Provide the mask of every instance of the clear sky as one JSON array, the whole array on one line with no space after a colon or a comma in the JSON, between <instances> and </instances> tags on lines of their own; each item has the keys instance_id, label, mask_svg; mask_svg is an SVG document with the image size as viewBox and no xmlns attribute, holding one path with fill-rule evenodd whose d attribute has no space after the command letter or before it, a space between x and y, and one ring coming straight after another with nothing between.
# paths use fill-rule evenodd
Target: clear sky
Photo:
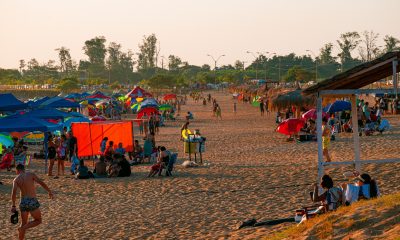
<instances>
[{"instance_id":1,"label":"clear sky","mask_svg":"<svg viewBox=\"0 0 400 240\"><path fill-rule=\"evenodd\" d=\"M123 50L137 51L143 36L155 33L161 44L161 55L167 56L173 54L192 64L213 63L207 54L216 56L225 54L218 64L231 64L238 59L249 62L254 58L245 51L266 52L306 54L305 50L310 49L316 53L327 42L335 43L342 32L371 30L380 33L380 40L387 34L400 38L400 0L140 0L0 0L0 68L17 68L19 59L28 60L35 57L41 64L51 59L58 60L55 49L62 46L69 48L73 59L77 60L86 58L82 50L84 41L96 36L105 36L108 42L113 41L122 44Z\"/></svg>"}]
</instances>

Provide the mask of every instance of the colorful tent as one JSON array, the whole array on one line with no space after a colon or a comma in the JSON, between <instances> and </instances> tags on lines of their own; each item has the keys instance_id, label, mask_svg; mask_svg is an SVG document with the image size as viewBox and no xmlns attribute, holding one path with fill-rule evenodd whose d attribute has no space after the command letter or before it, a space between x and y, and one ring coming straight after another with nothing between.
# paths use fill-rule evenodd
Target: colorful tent
<instances>
[{"instance_id":1,"label":"colorful tent","mask_svg":"<svg viewBox=\"0 0 400 240\"><path fill-rule=\"evenodd\" d=\"M96 93L86 97L88 99L98 98L101 99L111 99L111 98L107 96L100 92Z\"/></svg>"},{"instance_id":2,"label":"colorful tent","mask_svg":"<svg viewBox=\"0 0 400 240\"><path fill-rule=\"evenodd\" d=\"M168 104L163 104L159 106L159 110L163 111L168 110L170 110L174 107Z\"/></svg>"},{"instance_id":3,"label":"colorful tent","mask_svg":"<svg viewBox=\"0 0 400 240\"><path fill-rule=\"evenodd\" d=\"M147 107L154 108L158 108L158 104L156 100L153 98L149 98L145 99L145 100L141 102L141 106L142 110L144 108L149 108Z\"/></svg>"},{"instance_id":4,"label":"colorful tent","mask_svg":"<svg viewBox=\"0 0 400 240\"><path fill-rule=\"evenodd\" d=\"M34 108L40 106L41 104L51 98L47 96L45 96L45 97L37 99L32 101L28 101L27 103L29 107Z\"/></svg>"},{"instance_id":5,"label":"colorful tent","mask_svg":"<svg viewBox=\"0 0 400 240\"><path fill-rule=\"evenodd\" d=\"M303 114L302 113L302 118L306 120L311 119L317 119L317 113L316 109L312 109L308 111ZM322 116L325 117L329 117L329 114L328 114L324 112L322 112Z\"/></svg>"},{"instance_id":6,"label":"colorful tent","mask_svg":"<svg viewBox=\"0 0 400 240\"><path fill-rule=\"evenodd\" d=\"M151 94L147 92L143 89L137 86L138 87L135 87L132 91L128 92L125 96L127 97L131 97L133 100L133 98L144 97L152 97L152 95Z\"/></svg>"},{"instance_id":7,"label":"colorful tent","mask_svg":"<svg viewBox=\"0 0 400 240\"><path fill-rule=\"evenodd\" d=\"M13 111L21 109L25 109L29 106L25 103L24 103L16 98L15 96L9 93L5 94L0 94L0 111Z\"/></svg>"}]
</instances>

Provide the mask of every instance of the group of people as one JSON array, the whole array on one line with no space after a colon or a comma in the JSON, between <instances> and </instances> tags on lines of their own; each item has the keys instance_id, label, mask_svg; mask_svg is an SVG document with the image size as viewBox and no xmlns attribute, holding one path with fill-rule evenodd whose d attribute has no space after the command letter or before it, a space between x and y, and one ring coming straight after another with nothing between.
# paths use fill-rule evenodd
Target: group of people
<instances>
[{"instance_id":1,"label":"group of people","mask_svg":"<svg viewBox=\"0 0 400 240\"><path fill-rule=\"evenodd\" d=\"M14 137L13 140L13 146L11 147L7 147L4 145L1 146L0 163L0 169L7 169L7 171L10 171L12 167L15 167L18 163L22 163L25 164L27 155L28 148L24 143L23 139L19 140L18 138Z\"/></svg>"},{"instance_id":2,"label":"group of people","mask_svg":"<svg viewBox=\"0 0 400 240\"><path fill-rule=\"evenodd\" d=\"M144 136L146 136L150 133L151 134L157 134L159 133L159 129L161 125L161 120L162 116L160 114L156 113L152 113L149 115L148 116L145 112L141 118L141 122L139 124L139 128L140 134L144 134Z\"/></svg>"},{"instance_id":3,"label":"group of people","mask_svg":"<svg viewBox=\"0 0 400 240\"><path fill-rule=\"evenodd\" d=\"M67 132L67 128L64 128L60 136L56 136L50 133L45 134L45 143L44 147L47 148L47 157L49 161L48 172L48 176L53 176L53 169L56 162L57 162L57 172L55 178L59 178L59 176L63 176L65 173L65 161L67 160L72 161L73 157L77 157L78 150L77 143L77 138L74 136L72 131Z\"/></svg>"},{"instance_id":4,"label":"group of people","mask_svg":"<svg viewBox=\"0 0 400 240\"><path fill-rule=\"evenodd\" d=\"M312 210L306 213L304 211L299 214L303 218L297 221L303 221L309 216L314 216L318 214L324 213L335 210L341 206L347 206L357 201L364 199L370 199L375 198L381 196L376 182L370 175L366 173L361 174L356 171L352 171L354 172L344 174L346 177L354 180L354 183L349 182L341 184L340 186L335 186L333 179L329 175L325 175L321 178L320 185L314 184L313 192L310 193L313 202L319 202L322 204L317 208ZM319 195L319 187L325 190Z\"/></svg>"}]
</instances>

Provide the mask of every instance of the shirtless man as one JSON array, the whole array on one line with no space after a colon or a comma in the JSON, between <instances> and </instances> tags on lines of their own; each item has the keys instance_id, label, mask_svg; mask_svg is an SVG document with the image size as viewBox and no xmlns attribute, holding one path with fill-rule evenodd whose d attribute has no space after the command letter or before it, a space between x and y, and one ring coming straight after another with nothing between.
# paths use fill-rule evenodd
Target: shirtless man
<instances>
[{"instance_id":1,"label":"shirtless man","mask_svg":"<svg viewBox=\"0 0 400 240\"><path fill-rule=\"evenodd\" d=\"M15 212L16 208L15 204L16 200L17 189L20 189L20 195L21 199L19 207L20 207L21 215L22 220L21 225L18 229L19 235L20 240L24 239L26 230L37 226L42 222L41 213L40 208L39 210L40 205L36 197L36 189L34 183L36 182L44 188L48 192L50 199L53 199L53 194L47 185L33 173L25 172L24 165L18 164L16 168L16 173L19 175L14 179L13 184L11 199L12 199L12 205L11 212ZM29 213L34 220L29 222L28 221Z\"/></svg>"}]
</instances>

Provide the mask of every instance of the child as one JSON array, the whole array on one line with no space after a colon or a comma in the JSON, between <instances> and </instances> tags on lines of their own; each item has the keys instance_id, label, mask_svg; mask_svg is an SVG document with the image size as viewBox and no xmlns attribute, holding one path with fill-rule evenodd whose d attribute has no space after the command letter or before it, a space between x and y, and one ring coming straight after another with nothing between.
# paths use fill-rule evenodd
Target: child
<instances>
[{"instance_id":1,"label":"child","mask_svg":"<svg viewBox=\"0 0 400 240\"><path fill-rule=\"evenodd\" d=\"M117 153L123 156L124 156L126 151L125 148L124 149L122 143L120 143L119 142L118 147L119 148L115 149L115 153Z\"/></svg>"}]
</instances>

